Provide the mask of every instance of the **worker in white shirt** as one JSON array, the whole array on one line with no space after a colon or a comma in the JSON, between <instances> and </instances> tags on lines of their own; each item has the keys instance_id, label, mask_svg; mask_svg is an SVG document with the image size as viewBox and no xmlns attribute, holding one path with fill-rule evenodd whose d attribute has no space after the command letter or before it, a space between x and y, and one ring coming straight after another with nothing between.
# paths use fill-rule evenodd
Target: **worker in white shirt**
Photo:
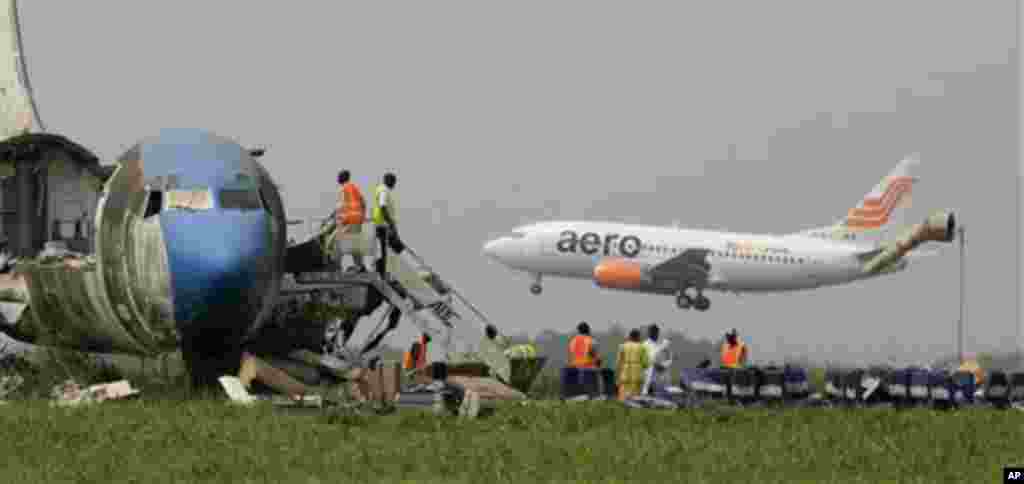
<instances>
[{"instance_id":1,"label":"worker in white shirt","mask_svg":"<svg viewBox=\"0 0 1024 484\"><path fill-rule=\"evenodd\" d=\"M652 324L648 330L648 339L643 343L648 351L648 356L651 366L647 369L643 394L652 394L657 390L665 387L669 385L670 374L669 370L673 361L669 349L670 340L666 339L660 339L660 329L657 324Z\"/></svg>"}]
</instances>

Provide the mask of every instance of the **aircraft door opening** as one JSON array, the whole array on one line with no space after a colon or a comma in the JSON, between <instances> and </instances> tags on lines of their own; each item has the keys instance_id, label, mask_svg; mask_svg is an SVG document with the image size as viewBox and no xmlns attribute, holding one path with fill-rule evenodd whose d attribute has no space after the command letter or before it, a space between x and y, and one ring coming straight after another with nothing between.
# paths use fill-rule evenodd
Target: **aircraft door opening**
<instances>
[{"instance_id":1,"label":"aircraft door opening","mask_svg":"<svg viewBox=\"0 0 1024 484\"><path fill-rule=\"evenodd\" d=\"M556 234L541 232L536 236L536 242L539 246L539 253L544 256L553 256L558 255L557 249L556 247L558 239Z\"/></svg>"}]
</instances>

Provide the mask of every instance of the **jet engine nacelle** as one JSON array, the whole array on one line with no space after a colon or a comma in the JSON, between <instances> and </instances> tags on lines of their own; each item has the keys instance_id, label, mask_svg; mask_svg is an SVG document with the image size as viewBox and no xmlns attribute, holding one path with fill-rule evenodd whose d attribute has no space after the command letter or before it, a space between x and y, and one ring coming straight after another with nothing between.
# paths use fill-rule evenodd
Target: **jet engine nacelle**
<instances>
[{"instance_id":1,"label":"jet engine nacelle","mask_svg":"<svg viewBox=\"0 0 1024 484\"><path fill-rule=\"evenodd\" d=\"M645 284L649 279L641 265L632 261L620 259L607 259L600 262L594 269L593 279L598 287L613 289L635 289Z\"/></svg>"},{"instance_id":2,"label":"jet engine nacelle","mask_svg":"<svg viewBox=\"0 0 1024 484\"><path fill-rule=\"evenodd\" d=\"M954 214L949 211L940 211L928 217L924 222L914 225L903 237L887 246L864 267L864 272L876 272L890 266L922 243L931 241L936 242L951 242L955 239L956 223Z\"/></svg>"},{"instance_id":3,"label":"jet engine nacelle","mask_svg":"<svg viewBox=\"0 0 1024 484\"><path fill-rule=\"evenodd\" d=\"M919 241L918 243L926 241L947 242L951 242L955 239L956 223L954 213L949 211L941 211L928 217L925 222L914 227L915 231L912 237Z\"/></svg>"}]
</instances>

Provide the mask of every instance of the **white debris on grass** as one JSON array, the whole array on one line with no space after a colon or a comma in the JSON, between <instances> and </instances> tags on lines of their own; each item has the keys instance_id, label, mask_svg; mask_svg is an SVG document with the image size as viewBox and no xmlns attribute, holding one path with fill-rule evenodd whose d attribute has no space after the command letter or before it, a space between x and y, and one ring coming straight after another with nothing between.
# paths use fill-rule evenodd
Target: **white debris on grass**
<instances>
[{"instance_id":1,"label":"white debris on grass","mask_svg":"<svg viewBox=\"0 0 1024 484\"><path fill-rule=\"evenodd\" d=\"M245 388L241 381L238 377L230 376L221 376L218 380L228 395L232 403L243 405L251 405L259 400L250 394Z\"/></svg>"},{"instance_id":2,"label":"white debris on grass","mask_svg":"<svg viewBox=\"0 0 1024 484\"><path fill-rule=\"evenodd\" d=\"M76 406L84 404L98 403L108 400L128 398L140 394L137 389L132 388L128 380L121 380L109 383L92 385L84 388L73 380L67 380L63 384L55 386L51 393L55 399L50 406Z\"/></svg>"}]
</instances>

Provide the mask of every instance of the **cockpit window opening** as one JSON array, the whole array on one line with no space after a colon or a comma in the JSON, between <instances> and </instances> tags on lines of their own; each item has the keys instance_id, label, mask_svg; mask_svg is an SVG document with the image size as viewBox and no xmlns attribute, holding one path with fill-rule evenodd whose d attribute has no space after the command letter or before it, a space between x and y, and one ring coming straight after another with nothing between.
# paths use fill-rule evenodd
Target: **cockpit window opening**
<instances>
[{"instance_id":1,"label":"cockpit window opening","mask_svg":"<svg viewBox=\"0 0 1024 484\"><path fill-rule=\"evenodd\" d=\"M259 200L265 212L269 213L270 215L271 211L269 204L267 202L267 198L264 194L262 187L258 192Z\"/></svg>"},{"instance_id":2,"label":"cockpit window opening","mask_svg":"<svg viewBox=\"0 0 1024 484\"><path fill-rule=\"evenodd\" d=\"M204 187L203 189L178 189L166 191L164 195L167 209L202 210L208 210L213 209L211 192Z\"/></svg>"},{"instance_id":3,"label":"cockpit window opening","mask_svg":"<svg viewBox=\"0 0 1024 484\"><path fill-rule=\"evenodd\" d=\"M221 209L247 210L258 210L262 208L261 198L258 190L252 189L221 189L218 194L218 204Z\"/></svg>"},{"instance_id":4,"label":"cockpit window opening","mask_svg":"<svg viewBox=\"0 0 1024 484\"><path fill-rule=\"evenodd\" d=\"M525 231L514 231L507 235L508 238L512 238L516 239L523 238L527 235Z\"/></svg>"},{"instance_id":5,"label":"cockpit window opening","mask_svg":"<svg viewBox=\"0 0 1024 484\"><path fill-rule=\"evenodd\" d=\"M159 214L162 209L163 203L163 192L158 190L153 190L148 193L147 202L143 217L147 219L155 215Z\"/></svg>"}]
</instances>

